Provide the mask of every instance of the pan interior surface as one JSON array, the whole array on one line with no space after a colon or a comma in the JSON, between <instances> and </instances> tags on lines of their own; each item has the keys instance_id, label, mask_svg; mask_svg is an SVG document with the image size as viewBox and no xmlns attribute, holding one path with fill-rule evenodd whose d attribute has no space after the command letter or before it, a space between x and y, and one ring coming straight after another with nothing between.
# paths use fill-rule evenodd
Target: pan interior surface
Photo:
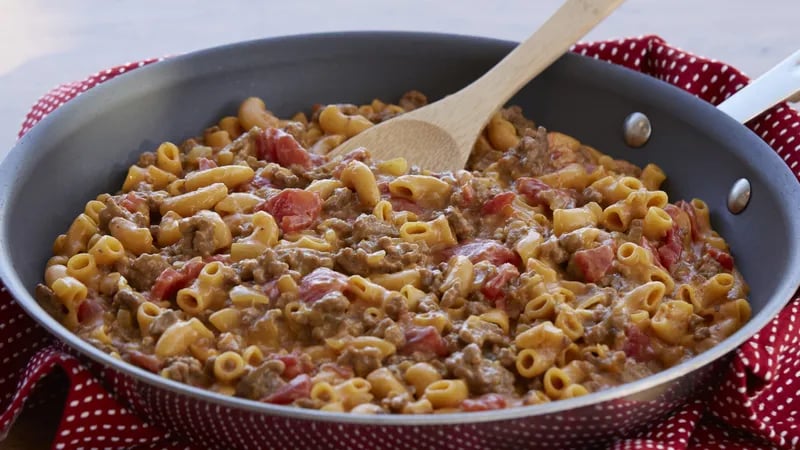
<instances>
[{"instance_id":1,"label":"pan interior surface","mask_svg":"<svg viewBox=\"0 0 800 450\"><path fill-rule=\"evenodd\" d=\"M422 91L433 101L466 85L492 66L513 47L513 43L470 37L426 34L369 32L302 36L247 42L177 57L118 77L81 95L52 114L23 138L0 167L0 275L25 309L53 333L95 359L143 379L215 401L241 405L246 402L172 384L110 358L77 338L49 317L32 297L35 285L40 281L54 240L98 193L117 191L128 168L143 151L152 151L162 141L178 142L195 135L225 115L233 115L242 99L259 95L276 115L286 116L317 103L364 103L376 98L394 101L411 88ZM517 95L510 103L521 105L526 115L549 129L566 133L612 156L643 165L651 161L662 167L669 177L665 187L671 202L698 197L709 203L713 227L729 242L736 262L751 287L752 321L726 342L683 365L629 385L566 402L563 406L585 405L623 393L632 393L676 378L727 353L762 326L779 311L797 287L800 276L800 213L796 207L800 194L796 180L772 150L756 136L709 105L655 79L614 66L575 55L566 55ZM653 125L653 136L645 147L633 150L625 145L621 131L624 118L634 110L647 114ZM741 177L750 179L753 192L749 207L740 215L729 214L725 205L729 187ZM488 419L530 414L524 410L485 414ZM252 403L249 408L288 414L285 409ZM562 405L542 407L541 412L561 410ZM386 423L404 423L402 418L391 418Z\"/></svg>"}]
</instances>

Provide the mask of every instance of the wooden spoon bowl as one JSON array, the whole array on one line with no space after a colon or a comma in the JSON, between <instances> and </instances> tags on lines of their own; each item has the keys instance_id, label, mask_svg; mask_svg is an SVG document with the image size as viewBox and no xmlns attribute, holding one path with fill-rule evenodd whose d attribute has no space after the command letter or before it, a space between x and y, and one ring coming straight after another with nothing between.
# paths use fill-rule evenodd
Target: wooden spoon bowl
<instances>
[{"instance_id":1,"label":"wooden spoon bowl","mask_svg":"<svg viewBox=\"0 0 800 450\"><path fill-rule=\"evenodd\" d=\"M488 72L465 88L436 102L369 128L346 141L332 151L331 156L342 155L361 146L367 148L375 159L384 160L402 156L411 164L436 172L461 170L466 163L476 140L491 116L525 85L567 51L572 45L621 4L625 0L567 0L536 32L518 46Z\"/></svg>"}]
</instances>

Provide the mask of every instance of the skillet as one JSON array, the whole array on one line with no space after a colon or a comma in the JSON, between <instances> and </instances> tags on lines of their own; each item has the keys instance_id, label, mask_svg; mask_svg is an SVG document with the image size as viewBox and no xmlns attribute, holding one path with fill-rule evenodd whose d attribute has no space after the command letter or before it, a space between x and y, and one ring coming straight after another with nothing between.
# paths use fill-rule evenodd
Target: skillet
<instances>
[{"instance_id":1,"label":"skillet","mask_svg":"<svg viewBox=\"0 0 800 450\"><path fill-rule=\"evenodd\" d=\"M181 141L224 115L233 113L243 97L262 96L277 115L288 115L314 103L367 102L375 97L393 100L409 89L419 89L435 99L461 88L489 68L513 47L513 43L473 37L417 33L364 32L297 36L240 43L173 58L116 78L80 96L46 118L19 142L0 167L0 276L23 308L52 334L92 362L110 389L136 412L206 447L338 448L342 446L463 448L469 445L508 448L522 446L565 447L601 444L666 414L712 376L716 364L725 364L724 356L765 325L786 304L800 282L800 187L778 156L757 136L713 107L665 83L622 68L575 55L565 55L509 102L521 105L527 115L549 129L561 131L616 157L641 165L654 161L669 175L665 188L671 199L703 198L710 206L712 224L730 244L739 267L751 288L752 320L718 346L678 366L639 381L578 398L528 407L480 413L421 416L362 416L295 409L232 398L169 381L112 358L74 336L43 311L31 294L40 278L54 238L96 193L113 191L141 152L150 150L163 140ZM624 118L634 111L646 113L654 127L653 136L644 148L632 149L624 144L621 129ZM729 213L724 203L735 179L748 178L753 191L751 204L739 215Z\"/></svg>"}]
</instances>

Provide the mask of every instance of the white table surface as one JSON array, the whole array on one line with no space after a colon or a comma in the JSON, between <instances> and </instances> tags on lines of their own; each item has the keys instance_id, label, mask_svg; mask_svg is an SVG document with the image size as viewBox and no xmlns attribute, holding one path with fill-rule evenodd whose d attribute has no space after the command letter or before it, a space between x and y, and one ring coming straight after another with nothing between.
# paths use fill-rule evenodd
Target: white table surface
<instances>
[{"instance_id":1,"label":"white table surface","mask_svg":"<svg viewBox=\"0 0 800 450\"><path fill-rule=\"evenodd\" d=\"M312 32L348 30L411 30L461 33L516 40L524 38L556 9L561 0L506 0L499 2L480 0L389 0L270 1L146 0L0 0L0 157L4 156L14 142L24 115L39 96L60 83L76 80L113 65L154 56L181 53L216 45L255 38ZM586 38L599 39L655 33L686 50L725 61L755 77L800 46L800 0L661 0L629 0Z\"/></svg>"}]
</instances>

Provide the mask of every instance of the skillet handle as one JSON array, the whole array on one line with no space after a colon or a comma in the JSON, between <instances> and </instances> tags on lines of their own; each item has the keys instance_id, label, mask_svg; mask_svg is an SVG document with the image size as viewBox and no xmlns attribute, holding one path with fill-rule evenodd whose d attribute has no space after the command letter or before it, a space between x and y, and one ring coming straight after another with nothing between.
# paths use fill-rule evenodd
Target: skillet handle
<instances>
[{"instance_id":1,"label":"skillet handle","mask_svg":"<svg viewBox=\"0 0 800 450\"><path fill-rule=\"evenodd\" d=\"M800 49L761 76L717 106L719 110L724 112L741 123L746 122L778 103L790 97L794 94L800 92Z\"/></svg>"}]
</instances>

